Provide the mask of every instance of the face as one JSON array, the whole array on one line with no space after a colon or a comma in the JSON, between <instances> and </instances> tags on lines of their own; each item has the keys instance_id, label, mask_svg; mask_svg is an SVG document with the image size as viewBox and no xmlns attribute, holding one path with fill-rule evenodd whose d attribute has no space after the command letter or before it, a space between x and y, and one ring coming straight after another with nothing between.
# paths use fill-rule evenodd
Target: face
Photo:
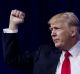
<instances>
[{"instance_id":1,"label":"face","mask_svg":"<svg viewBox=\"0 0 80 74\"><path fill-rule=\"evenodd\" d=\"M71 39L71 32L70 28L68 24L64 22L62 22L58 21L60 22L51 23L50 26L51 33L52 39L55 45L55 47L63 49L66 48L66 47L69 43Z\"/></svg>"}]
</instances>

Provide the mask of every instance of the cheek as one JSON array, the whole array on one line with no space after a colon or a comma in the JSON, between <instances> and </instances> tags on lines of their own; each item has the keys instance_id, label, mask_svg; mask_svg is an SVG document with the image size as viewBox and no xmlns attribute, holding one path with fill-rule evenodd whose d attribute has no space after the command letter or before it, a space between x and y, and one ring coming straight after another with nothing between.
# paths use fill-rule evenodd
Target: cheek
<instances>
[{"instance_id":1,"label":"cheek","mask_svg":"<svg viewBox=\"0 0 80 74\"><path fill-rule=\"evenodd\" d=\"M65 36L64 34L66 33L63 32L57 32L57 34L58 38L62 39L66 37Z\"/></svg>"},{"instance_id":2,"label":"cheek","mask_svg":"<svg viewBox=\"0 0 80 74\"><path fill-rule=\"evenodd\" d=\"M68 39L69 35L67 32L60 32L57 34L59 39L60 39L61 42L64 42Z\"/></svg>"},{"instance_id":3,"label":"cheek","mask_svg":"<svg viewBox=\"0 0 80 74\"><path fill-rule=\"evenodd\" d=\"M58 36L60 36L60 39L61 43L65 44L69 39L70 41L70 35L67 33L62 33Z\"/></svg>"}]
</instances>

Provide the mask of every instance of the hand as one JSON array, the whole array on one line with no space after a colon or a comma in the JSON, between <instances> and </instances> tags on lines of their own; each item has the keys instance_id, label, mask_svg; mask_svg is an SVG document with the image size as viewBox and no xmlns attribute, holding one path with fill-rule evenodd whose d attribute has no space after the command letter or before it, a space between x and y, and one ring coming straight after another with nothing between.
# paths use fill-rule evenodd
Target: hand
<instances>
[{"instance_id":1,"label":"hand","mask_svg":"<svg viewBox=\"0 0 80 74\"><path fill-rule=\"evenodd\" d=\"M14 30L18 28L18 24L20 24L24 22L25 15L26 14L21 11L14 9L16 10L12 10L10 16L9 29Z\"/></svg>"}]
</instances>

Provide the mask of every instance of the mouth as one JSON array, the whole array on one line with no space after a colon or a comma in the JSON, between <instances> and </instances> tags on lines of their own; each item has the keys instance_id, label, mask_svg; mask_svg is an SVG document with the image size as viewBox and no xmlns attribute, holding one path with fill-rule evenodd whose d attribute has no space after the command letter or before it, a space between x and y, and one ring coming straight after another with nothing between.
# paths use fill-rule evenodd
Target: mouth
<instances>
[{"instance_id":1,"label":"mouth","mask_svg":"<svg viewBox=\"0 0 80 74\"><path fill-rule=\"evenodd\" d=\"M56 43L60 40L58 39L53 39L53 42Z\"/></svg>"}]
</instances>

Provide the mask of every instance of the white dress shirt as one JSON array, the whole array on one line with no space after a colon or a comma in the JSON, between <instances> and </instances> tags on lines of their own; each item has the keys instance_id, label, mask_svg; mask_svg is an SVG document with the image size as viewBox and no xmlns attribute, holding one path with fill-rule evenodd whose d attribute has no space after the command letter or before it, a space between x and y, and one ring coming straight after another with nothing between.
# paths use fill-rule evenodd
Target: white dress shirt
<instances>
[{"instance_id":1,"label":"white dress shirt","mask_svg":"<svg viewBox=\"0 0 80 74\"><path fill-rule=\"evenodd\" d=\"M80 41L79 41L68 51L70 52L72 56L69 57L70 61L71 69L71 74L80 74ZM61 74L61 70L62 66L65 56L64 57L65 52L63 51L60 57L60 60L57 66L56 73L54 74Z\"/></svg>"}]
</instances>

